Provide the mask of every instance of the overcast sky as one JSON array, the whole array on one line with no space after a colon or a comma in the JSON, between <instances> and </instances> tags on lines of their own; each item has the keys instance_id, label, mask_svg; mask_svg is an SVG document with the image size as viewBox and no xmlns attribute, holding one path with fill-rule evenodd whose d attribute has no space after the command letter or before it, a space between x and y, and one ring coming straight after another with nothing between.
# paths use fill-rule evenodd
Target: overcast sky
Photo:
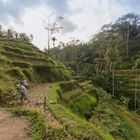
<instances>
[{"instance_id":1,"label":"overcast sky","mask_svg":"<svg viewBox=\"0 0 140 140\"><path fill-rule=\"evenodd\" d=\"M60 16L64 17L64 19L62 23L64 28L63 31L56 35L58 39L57 41L67 41L74 37L77 39L83 40L84 41L88 41L91 37L93 35L99 31L102 25L103 25L112 21L114 21L119 17L129 12L133 12L137 14L140 14L140 0L0 0L0 24L1 24L7 28L11 26L12 27L18 32L25 32L29 34L33 34L34 35L34 39L33 43L41 49L44 49L47 43L47 32L44 28L44 24L43 21L45 18L47 22L47 17L50 13L54 13L51 17L52 20L54 16L55 17Z\"/></svg>"}]
</instances>

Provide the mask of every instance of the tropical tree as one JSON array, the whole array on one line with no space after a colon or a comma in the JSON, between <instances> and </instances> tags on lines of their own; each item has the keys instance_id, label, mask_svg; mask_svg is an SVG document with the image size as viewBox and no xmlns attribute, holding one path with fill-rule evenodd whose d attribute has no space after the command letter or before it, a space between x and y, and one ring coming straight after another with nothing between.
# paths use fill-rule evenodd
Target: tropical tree
<instances>
[{"instance_id":1,"label":"tropical tree","mask_svg":"<svg viewBox=\"0 0 140 140\"><path fill-rule=\"evenodd\" d=\"M58 39L56 37L52 37L52 39L51 39L53 43L53 47L55 47L55 41Z\"/></svg>"},{"instance_id":2,"label":"tropical tree","mask_svg":"<svg viewBox=\"0 0 140 140\"><path fill-rule=\"evenodd\" d=\"M133 13L129 13L125 15L118 19L113 26L113 27L119 34L126 43L126 56L128 56L129 48L129 39L134 39L140 32L140 16Z\"/></svg>"},{"instance_id":3,"label":"tropical tree","mask_svg":"<svg viewBox=\"0 0 140 140\"><path fill-rule=\"evenodd\" d=\"M25 33L19 33L19 39L26 42L30 42L30 37Z\"/></svg>"},{"instance_id":4,"label":"tropical tree","mask_svg":"<svg viewBox=\"0 0 140 140\"><path fill-rule=\"evenodd\" d=\"M43 21L45 25L44 27L46 31L47 29L48 37L48 53L49 55L50 46L50 42L52 38L52 35L59 32L59 31L63 29L63 28L60 24L63 19L64 18L60 16L56 18L52 21L51 16L52 18L52 13L48 18L48 19Z\"/></svg>"},{"instance_id":5,"label":"tropical tree","mask_svg":"<svg viewBox=\"0 0 140 140\"><path fill-rule=\"evenodd\" d=\"M7 31L7 36L6 34L7 38L14 38L14 32L12 28L9 28Z\"/></svg>"},{"instance_id":6,"label":"tropical tree","mask_svg":"<svg viewBox=\"0 0 140 140\"><path fill-rule=\"evenodd\" d=\"M33 34L30 34L30 42L32 42L34 37Z\"/></svg>"},{"instance_id":7,"label":"tropical tree","mask_svg":"<svg viewBox=\"0 0 140 140\"><path fill-rule=\"evenodd\" d=\"M3 35L2 25L0 25L0 37L4 36Z\"/></svg>"}]
</instances>

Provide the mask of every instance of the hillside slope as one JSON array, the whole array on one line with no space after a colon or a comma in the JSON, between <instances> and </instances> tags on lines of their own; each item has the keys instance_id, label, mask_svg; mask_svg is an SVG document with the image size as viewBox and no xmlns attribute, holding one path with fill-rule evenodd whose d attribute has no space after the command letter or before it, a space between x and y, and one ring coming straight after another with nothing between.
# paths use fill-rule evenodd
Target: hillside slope
<instances>
[{"instance_id":1,"label":"hillside slope","mask_svg":"<svg viewBox=\"0 0 140 140\"><path fill-rule=\"evenodd\" d=\"M0 38L0 103L7 102L5 101L10 100L10 96L13 91L14 91L15 83L20 81L24 78L31 82L50 82L66 80L70 79L71 75L70 71L63 64L56 60L52 60L47 54L40 50L36 47L33 44L16 39L10 39L6 38L2 37L4 38Z\"/></svg>"},{"instance_id":2,"label":"hillside slope","mask_svg":"<svg viewBox=\"0 0 140 140\"><path fill-rule=\"evenodd\" d=\"M49 108L54 116L66 127L67 132L77 139L94 139L105 139L109 140L113 139L120 140L139 140L140 136L139 132L140 130L139 117L135 112L129 112L125 104L119 100L115 99L114 98L114 97L102 89L96 87L91 84L92 82L90 81L79 83L79 86L75 85L76 81L71 81L67 82L62 82L55 84L51 85L50 94L48 94L48 103ZM50 104L49 103L50 99L54 103Z\"/></svg>"}]
</instances>

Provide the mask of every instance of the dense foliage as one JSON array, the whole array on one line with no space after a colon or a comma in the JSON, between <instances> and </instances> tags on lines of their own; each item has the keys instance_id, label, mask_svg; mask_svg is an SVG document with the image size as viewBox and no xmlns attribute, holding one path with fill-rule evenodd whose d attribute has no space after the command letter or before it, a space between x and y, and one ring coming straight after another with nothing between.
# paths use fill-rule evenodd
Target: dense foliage
<instances>
[{"instance_id":1,"label":"dense foliage","mask_svg":"<svg viewBox=\"0 0 140 140\"><path fill-rule=\"evenodd\" d=\"M5 36L1 36L3 37L0 37L0 104L8 103L12 104L8 101L13 101L13 94L15 91L15 84L23 79L27 79L29 83L52 82L58 81L69 80L71 76L71 74L70 69L66 68L62 63L56 60L51 59L47 54L40 50L32 44L29 42L24 40L13 38L9 38Z\"/></svg>"},{"instance_id":2,"label":"dense foliage","mask_svg":"<svg viewBox=\"0 0 140 140\"><path fill-rule=\"evenodd\" d=\"M55 58L63 62L66 66L71 67L73 71L73 75L78 76L85 77L86 80L92 80L94 85L101 87L107 91L107 92L111 93L119 98L122 96L126 96L134 99L134 95L136 92L139 93L139 86L135 83L139 83L139 66L140 60L139 62L140 52L140 16L133 13L129 13L119 18L114 22L108 23L110 24L103 25L99 33L95 34L87 43L83 43L78 40L74 39L66 44L60 42L59 46L51 49L50 54ZM139 99L139 94L138 97Z\"/></svg>"}]
</instances>

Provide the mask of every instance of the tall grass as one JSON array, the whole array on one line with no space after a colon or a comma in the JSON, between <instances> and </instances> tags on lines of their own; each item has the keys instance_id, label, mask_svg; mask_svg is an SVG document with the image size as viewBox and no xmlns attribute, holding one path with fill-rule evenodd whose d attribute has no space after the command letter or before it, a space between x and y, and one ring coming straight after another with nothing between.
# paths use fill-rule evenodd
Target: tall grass
<instances>
[{"instance_id":1,"label":"tall grass","mask_svg":"<svg viewBox=\"0 0 140 140\"><path fill-rule=\"evenodd\" d=\"M102 129L97 126L95 126L89 123L85 120L80 118L62 105L60 104L51 104L47 103L48 106L52 113L63 125L70 135L71 135L76 139L84 140L85 139L91 139L102 140L100 139L107 140L113 140L114 138L109 134ZM50 94L48 94L48 101L57 102L59 97L57 93L59 86L55 84L52 84L51 86L52 88L50 90Z\"/></svg>"}]
</instances>

